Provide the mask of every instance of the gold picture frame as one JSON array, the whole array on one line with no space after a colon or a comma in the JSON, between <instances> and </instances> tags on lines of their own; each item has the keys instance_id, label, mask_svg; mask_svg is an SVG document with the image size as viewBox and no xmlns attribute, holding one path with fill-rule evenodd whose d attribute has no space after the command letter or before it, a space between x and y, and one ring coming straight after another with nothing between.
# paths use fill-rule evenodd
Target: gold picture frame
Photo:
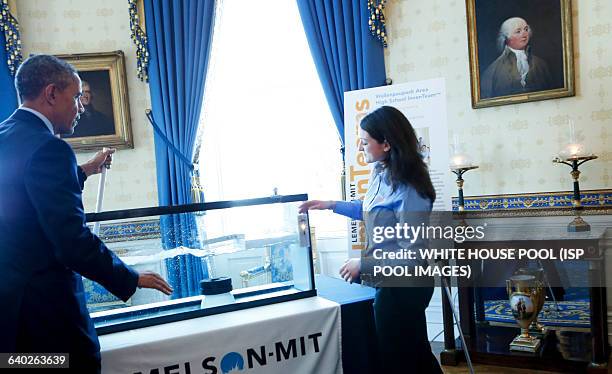
<instances>
[{"instance_id":1,"label":"gold picture frame","mask_svg":"<svg viewBox=\"0 0 612 374\"><path fill-rule=\"evenodd\" d=\"M111 147L119 149L127 149L134 148L131 125L124 52L120 51L112 52L62 55L56 56L70 63L77 69L83 83L83 93L81 100L85 108L85 112L81 114L73 135L61 136L77 151L96 151L104 147Z\"/></svg>"},{"instance_id":2,"label":"gold picture frame","mask_svg":"<svg viewBox=\"0 0 612 374\"><path fill-rule=\"evenodd\" d=\"M573 96L575 95L571 9L571 0L466 0L472 106L474 109L481 108ZM527 23L528 36L520 40L517 34L513 45L510 38L503 37L520 28L520 22L513 17L519 17ZM517 63L517 57L522 49L525 53L528 68L523 64L521 73ZM509 45L517 47L514 53Z\"/></svg>"}]
</instances>

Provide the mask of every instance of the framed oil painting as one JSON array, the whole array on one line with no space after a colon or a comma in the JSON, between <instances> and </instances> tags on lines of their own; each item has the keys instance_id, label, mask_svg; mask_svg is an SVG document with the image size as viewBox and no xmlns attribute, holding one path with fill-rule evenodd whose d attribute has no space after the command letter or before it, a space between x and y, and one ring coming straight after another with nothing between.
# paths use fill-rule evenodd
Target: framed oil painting
<instances>
[{"instance_id":1,"label":"framed oil painting","mask_svg":"<svg viewBox=\"0 0 612 374\"><path fill-rule=\"evenodd\" d=\"M104 147L111 147L120 149L133 148L133 145L124 56L122 51L115 52L63 55L56 56L74 65L82 81L82 91L81 102L85 110L80 116L76 127L72 135L61 135L76 151L91 151L98 150Z\"/></svg>"},{"instance_id":2,"label":"framed oil painting","mask_svg":"<svg viewBox=\"0 0 612 374\"><path fill-rule=\"evenodd\" d=\"M478 108L527 102L571 96L575 96L571 11L571 0L466 0L469 47L472 106Z\"/></svg>"}]
</instances>

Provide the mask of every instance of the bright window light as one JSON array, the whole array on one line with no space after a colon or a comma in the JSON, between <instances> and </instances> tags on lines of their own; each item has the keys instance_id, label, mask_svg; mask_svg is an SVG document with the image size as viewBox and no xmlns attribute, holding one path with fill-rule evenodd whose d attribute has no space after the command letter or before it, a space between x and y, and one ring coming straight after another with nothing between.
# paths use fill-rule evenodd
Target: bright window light
<instances>
[{"instance_id":1,"label":"bright window light","mask_svg":"<svg viewBox=\"0 0 612 374\"><path fill-rule=\"evenodd\" d=\"M340 177L342 166L339 138L310 53L296 3L285 0L269 0L263 3L245 0L225 0L217 20L200 126L201 146L199 157L200 173L206 201L228 200L270 196L276 188L281 195L308 193L310 199L341 199ZM311 224L317 227L317 235L345 230L346 220L327 213L311 214ZM228 232L228 226L246 220L227 217L221 221L205 222L206 237L214 237L216 232ZM258 222L267 217L249 217ZM235 229L244 232L244 227Z\"/></svg>"}]
</instances>

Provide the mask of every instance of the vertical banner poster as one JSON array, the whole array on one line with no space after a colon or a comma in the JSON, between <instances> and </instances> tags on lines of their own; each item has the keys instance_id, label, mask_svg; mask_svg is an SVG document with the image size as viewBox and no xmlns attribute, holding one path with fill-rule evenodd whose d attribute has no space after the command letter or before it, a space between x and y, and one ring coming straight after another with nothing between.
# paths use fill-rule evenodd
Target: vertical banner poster
<instances>
[{"instance_id":1,"label":"vertical banner poster","mask_svg":"<svg viewBox=\"0 0 612 374\"><path fill-rule=\"evenodd\" d=\"M451 195L454 190L453 179L449 170L449 148L446 112L446 103L445 82L443 78L433 79L345 92L344 99L346 194L348 200L364 199L370 180L370 166L365 161L364 155L358 151L359 139L358 132L361 119L374 110L382 106L392 106L400 110L408 119L416 131L422 157L427 164L437 197L432 209L439 211L451 211ZM358 257L361 250L365 250L365 229L361 221L349 221L349 256Z\"/></svg>"}]
</instances>

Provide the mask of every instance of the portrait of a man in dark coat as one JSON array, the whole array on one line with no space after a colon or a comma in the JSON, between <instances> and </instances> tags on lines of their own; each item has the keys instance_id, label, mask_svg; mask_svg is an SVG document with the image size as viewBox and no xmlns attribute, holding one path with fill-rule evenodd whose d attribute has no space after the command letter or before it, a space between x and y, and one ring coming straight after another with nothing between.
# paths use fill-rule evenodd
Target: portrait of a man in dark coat
<instances>
[{"instance_id":1,"label":"portrait of a man in dark coat","mask_svg":"<svg viewBox=\"0 0 612 374\"><path fill-rule=\"evenodd\" d=\"M470 63L472 106L476 108L512 104L571 96L575 96L573 71L571 9L570 0L466 0Z\"/></svg>"},{"instance_id":2,"label":"portrait of a man in dark coat","mask_svg":"<svg viewBox=\"0 0 612 374\"><path fill-rule=\"evenodd\" d=\"M503 21L498 34L498 48L502 53L486 69L481 79L481 97L486 98L518 94L549 89L553 88L553 80L547 62L533 53L530 46L532 30L526 20L519 17L513 17Z\"/></svg>"},{"instance_id":3,"label":"portrait of a man in dark coat","mask_svg":"<svg viewBox=\"0 0 612 374\"><path fill-rule=\"evenodd\" d=\"M90 85L87 81L82 81L82 92L81 101L85 110L80 116L77 127L76 125L74 132L70 137L83 137L90 136L111 135L115 134L115 126L113 120L108 116L95 108L94 103L94 93Z\"/></svg>"}]
</instances>

